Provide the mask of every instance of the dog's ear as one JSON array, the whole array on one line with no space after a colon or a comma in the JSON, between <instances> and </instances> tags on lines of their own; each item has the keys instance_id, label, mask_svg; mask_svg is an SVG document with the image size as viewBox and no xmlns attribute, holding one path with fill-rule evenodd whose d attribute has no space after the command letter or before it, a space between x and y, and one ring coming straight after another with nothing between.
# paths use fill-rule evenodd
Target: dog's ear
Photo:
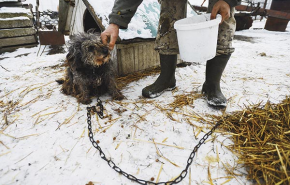
<instances>
[{"instance_id":1,"label":"dog's ear","mask_svg":"<svg viewBox=\"0 0 290 185\"><path fill-rule=\"evenodd\" d=\"M66 56L67 60L70 60L74 58L74 56L72 52L70 51Z\"/></svg>"},{"instance_id":2,"label":"dog's ear","mask_svg":"<svg viewBox=\"0 0 290 185\"><path fill-rule=\"evenodd\" d=\"M80 57L79 58L77 54L76 56L76 51L74 51L74 53L69 52L66 57L67 59L68 65L72 68L70 69L77 70L79 67L80 69L83 65L83 63Z\"/></svg>"},{"instance_id":3,"label":"dog's ear","mask_svg":"<svg viewBox=\"0 0 290 185\"><path fill-rule=\"evenodd\" d=\"M66 60L68 65L71 67L75 66L75 58L73 54L74 53L69 52L66 56Z\"/></svg>"}]
</instances>

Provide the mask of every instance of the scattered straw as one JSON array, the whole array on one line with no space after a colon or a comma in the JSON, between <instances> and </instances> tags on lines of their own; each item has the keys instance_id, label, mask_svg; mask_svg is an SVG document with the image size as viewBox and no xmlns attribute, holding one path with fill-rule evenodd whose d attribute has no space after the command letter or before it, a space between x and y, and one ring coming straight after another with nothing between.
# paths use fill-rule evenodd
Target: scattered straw
<instances>
[{"instance_id":1,"label":"scattered straw","mask_svg":"<svg viewBox=\"0 0 290 185\"><path fill-rule=\"evenodd\" d=\"M170 104L169 105L174 111L177 108L182 108L184 106L188 106L186 105L193 106L194 101L197 99L201 98L203 95L199 93L195 92L189 92L191 93L183 94L182 94L174 96L175 100Z\"/></svg>"},{"instance_id":2,"label":"scattered straw","mask_svg":"<svg viewBox=\"0 0 290 185\"><path fill-rule=\"evenodd\" d=\"M8 152L0 154L0 157L10 153L12 151L8 151Z\"/></svg>"},{"instance_id":3,"label":"scattered straw","mask_svg":"<svg viewBox=\"0 0 290 185\"><path fill-rule=\"evenodd\" d=\"M105 127L106 128L102 127L105 129L101 130L101 132L105 132L109 129L114 125L114 124L115 123L111 124Z\"/></svg>"},{"instance_id":4,"label":"scattered straw","mask_svg":"<svg viewBox=\"0 0 290 185\"><path fill-rule=\"evenodd\" d=\"M167 158L162 155L159 150L158 147L157 147L155 142L154 141L153 139L154 146L155 144L156 152L159 156L172 164L177 167L180 167L178 165L171 161Z\"/></svg>"},{"instance_id":5,"label":"scattered straw","mask_svg":"<svg viewBox=\"0 0 290 185\"><path fill-rule=\"evenodd\" d=\"M91 146L86 153L88 154L89 152L92 148Z\"/></svg>"},{"instance_id":6,"label":"scattered straw","mask_svg":"<svg viewBox=\"0 0 290 185\"><path fill-rule=\"evenodd\" d=\"M29 137L34 136L38 136L43 134L44 133L40 134L33 134L22 136L15 139L27 139Z\"/></svg>"},{"instance_id":7,"label":"scattered straw","mask_svg":"<svg viewBox=\"0 0 290 185\"><path fill-rule=\"evenodd\" d=\"M21 116L19 115L8 125L12 125L16 120L19 120L17 119Z\"/></svg>"},{"instance_id":8,"label":"scattered straw","mask_svg":"<svg viewBox=\"0 0 290 185\"><path fill-rule=\"evenodd\" d=\"M60 110L58 111L52 112L40 115L41 117L44 116L51 115L52 114L56 114L63 111Z\"/></svg>"},{"instance_id":9,"label":"scattered straw","mask_svg":"<svg viewBox=\"0 0 290 185\"><path fill-rule=\"evenodd\" d=\"M163 168L163 163L162 163L157 177L156 182L157 183L158 183L160 179L160 175Z\"/></svg>"},{"instance_id":10,"label":"scattered straw","mask_svg":"<svg viewBox=\"0 0 290 185\"><path fill-rule=\"evenodd\" d=\"M43 95L38 95L38 96L27 102L19 105L19 108L24 107L30 104L32 104L38 101L38 98L39 100L42 96Z\"/></svg>"},{"instance_id":11,"label":"scattered straw","mask_svg":"<svg viewBox=\"0 0 290 185\"><path fill-rule=\"evenodd\" d=\"M72 120L78 111L76 111L76 112L69 117L70 118L65 119L65 121L59 125L57 129L55 130L58 130L62 125L67 124Z\"/></svg>"},{"instance_id":12,"label":"scattered straw","mask_svg":"<svg viewBox=\"0 0 290 185\"><path fill-rule=\"evenodd\" d=\"M121 140L117 145L115 149L116 151L118 149L122 142Z\"/></svg>"},{"instance_id":13,"label":"scattered straw","mask_svg":"<svg viewBox=\"0 0 290 185\"><path fill-rule=\"evenodd\" d=\"M231 181L232 179L231 177L230 179L228 179L224 182L220 184L223 185Z\"/></svg>"},{"instance_id":14,"label":"scattered straw","mask_svg":"<svg viewBox=\"0 0 290 185\"><path fill-rule=\"evenodd\" d=\"M8 134L6 134L1 131L0 130L0 134L1 134L8 137L15 139L17 139L17 138Z\"/></svg>"},{"instance_id":15,"label":"scattered straw","mask_svg":"<svg viewBox=\"0 0 290 185\"><path fill-rule=\"evenodd\" d=\"M210 169L210 163L208 166L208 178L209 182L208 182L210 185L214 185L212 179Z\"/></svg>"},{"instance_id":16,"label":"scattered straw","mask_svg":"<svg viewBox=\"0 0 290 185\"><path fill-rule=\"evenodd\" d=\"M52 83L55 83L55 81L51 81L51 82L44 84L40 86L34 87L32 89L32 86L37 85L39 84L35 84L33 85L28 87L22 91L19 95L21 95L23 97L29 93L30 92L36 89L38 89L42 90L42 88ZM25 93L22 95L20 94Z\"/></svg>"},{"instance_id":17,"label":"scattered straw","mask_svg":"<svg viewBox=\"0 0 290 185\"><path fill-rule=\"evenodd\" d=\"M167 136L162 142L162 143L167 142L165 141L169 138Z\"/></svg>"},{"instance_id":18,"label":"scattered straw","mask_svg":"<svg viewBox=\"0 0 290 185\"><path fill-rule=\"evenodd\" d=\"M79 142L79 138L78 140L75 144L70 151L70 152L65 161L65 165L66 164L73 150L78 143Z\"/></svg>"},{"instance_id":19,"label":"scattered straw","mask_svg":"<svg viewBox=\"0 0 290 185\"><path fill-rule=\"evenodd\" d=\"M38 170L39 171L40 171L48 165L50 164L50 162L48 163Z\"/></svg>"},{"instance_id":20,"label":"scattered straw","mask_svg":"<svg viewBox=\"0 0 290 185\"><path fill-rule=\"evenodd\" d=\"M5 145L1 140L0 143L1 144L7 149L11 149Z\"/></svg>"},{"instance_id":21,"label":"scattered straw","mask_svg":"<svg viewBox=\"0 0 290 185\"><path fill-rule=\"evenodd\" d=\"M86 128L85 128L82 133L80 137L80 138L84 137L85 132Z\"/></svg>"},{"instance_id":22,"label":"scattered straw","mask_svg":"<svg viewBox=\"0 0 290 185\"><path fill-rule=\"evenodd\" d=\"M191 168L189 168L189 185L191 185Z\"/></svg>"},{"instance_id":23,"label":"scattered straw","mask_svg":"<svg viewBox=\"0 0 290 185\"><path fill-rule=\"evenodd\" d=\"M5 112L3 116L4 121L5 123L3 124L8 125L9 125L7 117L7 113Z\"/></svg>"},{"instance_id":24,"label":"scattered straw","mask_svg":"<svg viewBox=\"0 0 290 185\"><path fill-rule=\"evenodd\" d=\"M231 174L229 175L234 178L239 182L238 178L236 177L240 176L241 176L241 175L234 172L236 168L232 166L228 163L223 163L221 160L221 162L223 166L223 170L224 168L227 173L227 174Z\"/></svg>"},{"instance_id":25,"label":"scattered straw","mask_svg":"<svg viewBox=\"0 0 290 185\"><path fill-rule=\"evenodd\" d=\"M26 158L34 152L32 152L30 153L23 158L18 161L15 163L13 164L16 164L20 162Z\"/></svg>"},{"instance_id":26,"label":"scattered straw","mask_svg":"<svg viewBox=\"0 0 290 185\"><path fill-rule=\"evenodd\" d=\"M157 74L158 73L160 73L160 67L153 67L155 68L151 68L143 71L133 73L126 76L120 77L117 78L116 81L118 85L118 88L122 89L128 85L129 83L137 81L145 77Z\"/></svg>"},{"instance_id":27,"label":"scattered straw","mask_svg":"<svg viewBox=\"0 0 290 185\"><path fill-rule=\"evenodd\" d=\"M39 123L39 120L40 116L38 116L35 121L34 124L35 125Z\"/></svg>"},{"instance_id":28,"label":"scattered straw","mask_svg":"<svg viewBox=\"0 0 290 185\"><path fill-rule=\"evenodd\" d=\"M179 149L184 149L186 148L178 146L172 145L170 145L162 143L148 141L134 138L134 140L143 142L152 143L165 146L178 148ZM131 141L130 141L128 142L133 142Z\"/></svg>"},{"instance_id":29,"label":"scattered straw","mask_svg":"<svg viewBox=\"0 0 290 185\"><path fill-rule=\"evenodd\" d=\"M0 96L0 98L6 97L10 94L24 87L22 86L9 92L4 95Z\"/></svg>"},{"instance_id":30,"label":"scattered straw","mask_svg":"<svg viewBox=\"0 0 290 185\"><path fill-rule=\"evenodd\" d=\"M251 106L246 108L246 110L237 112L231 115L225 116L219 120L224 123L221 125L222 129L233 133L231 136L234 143L230 148L233 152L237 154L239 158L238 163L244 164L248 172L248 179L254 179L259 184L290 184L290 160L289 162L290 154L290 137L289 133L290 129L290 99L289 97L278 104L272 104L268 102L265 105L261 106L261 104ZM233 172L230 168L227 170ZM233 176L238 174L232 174ZM224 165L226 169L228 168Z\"/></svg>"},{"instance_id":31,"label":"scattered straw","mask_svg":"<svg viewBox=\"0 0 290 185\"><path fill-rule=\"evenodd\" d=\"M70 151L68 149L64 149L61 145L59 145L63 152L65 152Z\"/></svg>"},{"instance_id":32,"label":"scattered straw","mask_svg":"<svg viewBox=\"0 0 290 185\"><path fill-rule=\"evenodd\" d=\"M180 176L178 175L176 176L169 180L169 181L173 181Z\"/></svg>"}]
</instances>

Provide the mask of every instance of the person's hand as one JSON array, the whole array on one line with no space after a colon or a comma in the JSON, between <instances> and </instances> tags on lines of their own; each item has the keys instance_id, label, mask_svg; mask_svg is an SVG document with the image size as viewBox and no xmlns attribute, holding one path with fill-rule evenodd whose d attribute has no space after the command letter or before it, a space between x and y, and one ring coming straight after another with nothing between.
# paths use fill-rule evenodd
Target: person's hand
<instances>
[{"instance_id":1,"label":"person's hand","mask_svg":"<svg viewBox=\"0 0 290 185\"><path fill-rule=\"evenodd\" d=\"M101 33L101 39L104 45L107 45L109 40L109 49L113 50L114 46L119 34L119 26L115 24L109 24L109 25L104 32Z\"/></svg>"},{"instance_id":2,"label":"person's hand","mask_svg":"<svg viewBox=\"0 0 290 185\"><path fill-rule=\"evenodd\" d=\"M222 17L222 19L220 24L225 20L227 20L230 16L230 8L229 4L222 0L220 0L216 2L213 8L211 13L211 17L209 18L214 19L215 19L218 12Z\"/></svg>"}]
</instances>

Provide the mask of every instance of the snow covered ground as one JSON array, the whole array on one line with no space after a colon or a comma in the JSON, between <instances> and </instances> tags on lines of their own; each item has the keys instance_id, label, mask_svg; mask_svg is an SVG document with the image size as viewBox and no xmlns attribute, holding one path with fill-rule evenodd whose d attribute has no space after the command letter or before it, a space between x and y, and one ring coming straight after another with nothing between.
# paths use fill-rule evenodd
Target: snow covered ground
<instances>
[{"instance_id":1,"label":"snow covered ground","mask_svg":"<svg viewBox=\"0 0 290 185\"><path fill-rule=\"evenodd\" d=\"M0 185L21 184L41 184L58 185L85 184L91 181L95 184L110 185L128 185L133 183L117 173L106 164L89 142L86 119L86 105L78 104L76 99L65 95L60 92L60 86L54 81L64 75L64 69L61 65L66 54L47 55L47 49L41 56L37 56L38 47L27 49L19 49L15 52L0 54L0 110L1 114L0 127ZM101 96L106 112L109 117L102 120L93 117L92 122L95 136L107 157L112 158L115 163L125 171L142 179L149 180L153 177L156 183L159 174L159 182L170 180L179 175L186 165L187 159L192 150L199 140L212 126L194 119L199 116L211 121L211 115L222 115L223 112L209 108L203 98L196 99L193 104L174 111L168 105L174 101L173 96L193 92L200 93L204 78L205 64L195 64L184 68L178 68L176 72L178 90L173 93L167 92L147 104L141 103L141 91L143 87L153 82L156 76L151 76L132 83L122 90L127 99L120 102L111 100L109 96ZM270 32L263 29L265 22L255 21L251 29L237 32L234 44L236 50L233 54L223 75L222 89L229 102L225 112L230 113L237 110L242 110L245 106L263 101L280 102L286 95L290 95L290 41L290 25L285 32ZM237 157L224 146L231 145L231 141L225 133L215 132L199 150L190 168L190 172L180 184L186 185L191 184L252 184L246 178L246 170L237 164ZM228 169L239 175L227 174ZM174 119L170 119L167 113L171 114ZM169 110L163 112L160 107ZM97 102L95 98L91 106Z\"/></svg>"}]
</instances>

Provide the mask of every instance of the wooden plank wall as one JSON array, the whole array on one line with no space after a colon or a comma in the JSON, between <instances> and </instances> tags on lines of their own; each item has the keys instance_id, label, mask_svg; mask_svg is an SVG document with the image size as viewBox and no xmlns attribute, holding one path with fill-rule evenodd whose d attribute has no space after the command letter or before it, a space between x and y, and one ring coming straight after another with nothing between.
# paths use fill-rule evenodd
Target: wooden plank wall
<instances>
[{"instance_id":1,"label":"wooden plank wall","mask_svg":"<svg viewBox=\"0 0 290 185\"><path fill-rule=\"evenodd\" d=\"M83 19L84 13L87 7L85 5L82 0L76 0L75 3L75 7L73 11L70 26L70 35L73 35L84 32Z\"/></svg>"},{"instance_id":2,"label":"wooden plank wall","mask_svg":"<svg viewBox=\"0 0 290 185\"><path fill-rule=\"evenodd\" d=\"M58 31L61 32L62 34L66 34L64 33L69 30L64 29L66 28L68 14L69 8L70 7L69 2L63 0L59 0L59 10L62 10L58 12L60 13L59 14Z\"/></svg>"},{"instance_id":3,"label":"wooden plank wall","mask_svg":"<svg viewBox=\"0 0 290 185\"><path fill-rule=\"evenodd\" d=\"M154 50L154 41L144 41L142 42L134 43L120 44L116 44L117 50L118 74L118 75L122 76L131 73L138 71L140 71L159 65L159 56L158 52Z\"/></svg>"},{"instance_id":4,"label":"wooden plank wall","mask_svg":"<svg viewBox=\"0 0 290 185\"><path fill-rule=\"evenodd\" d=\"M29 11L24 11L19 13L12 11L10 12L0 12L0 46L0 53L11 51L13 51L18 48L25 47L30 47L35 46L39 43L38 42L36 35L36 31L33 24L32 20L33 16L31 12ZM21 9L25 10L27 9L23 8Z\"/></svg>"},{"instance_id":5,"label":"wooden plank wall","mask_svg":"<svg viewBox=\"0 0 290 185\"><path fill-rule=\"evenodd\" d=\"M28 44L35 43L35 36L31 35L30 36L16 37L12 38L8 38L0 39L1 40L0 44L0 48L1 47L7 46L6 47L10 46L14 46L24 44Z\"/></svg>"}]
</instances>

